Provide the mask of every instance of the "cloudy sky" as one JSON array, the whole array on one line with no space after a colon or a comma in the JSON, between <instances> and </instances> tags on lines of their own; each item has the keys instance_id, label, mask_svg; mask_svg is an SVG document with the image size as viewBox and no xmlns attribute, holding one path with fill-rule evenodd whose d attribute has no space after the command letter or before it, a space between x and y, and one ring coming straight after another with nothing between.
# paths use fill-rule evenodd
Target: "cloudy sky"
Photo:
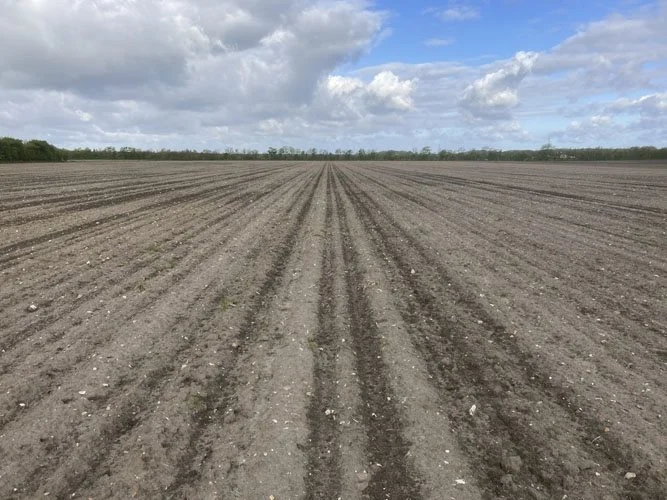
<instances>
[{"instance_id":1,"label":"cloudy sky","mask_svg":"<svg viewBox=\"0 0 667 500\"><path fill-rule=\"evenodd\" d=\"M291 147L336 149L461 148L538 148L549 140L556 146L667 146L667 1L599 0L362 1L357 0L0 0L0 134L23 138L43 138L61 147L135 146L144 148L203 149Z\"/></svg>"}]
</instances>

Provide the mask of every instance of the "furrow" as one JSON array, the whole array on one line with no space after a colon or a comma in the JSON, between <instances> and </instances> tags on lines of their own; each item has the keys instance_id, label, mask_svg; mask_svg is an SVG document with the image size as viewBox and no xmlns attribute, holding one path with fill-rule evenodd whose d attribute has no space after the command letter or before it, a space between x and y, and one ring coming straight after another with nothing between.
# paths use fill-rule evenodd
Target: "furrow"
<instances>
[{"instance_id":1,"label":"furrow","mask_svg":"<svg viewBox=\"0 0 667 500\"><path fill-rule=\"evenodd\" d=\"M187 316L178 304L180 297L172 292L163 296L160 307L163 313L151 315L143 328L162 330L164 340L154 336L144 338L128 337L131 346L123 356L125 369L117 370L106 383L118 390L112 398L90 396L94 409L91 414L102 412L107 404L107 417L93 435L82 426L80 437L72 436L60 445L71 448L69 457L39 469L39 475L43 480L32 483L34 488L60 495L67 495L94 482L106 473L105 461L109 456L109 452L123 436L130 435L137 426L142 424L144 416L153 411L165 385L171 383L173 375L181 365L179 361L192 356L195 347L189 337L198 334L189 332L206 331L211 312L216 310L229 286L219 282L206 270L210 267L223 266L225 261L220 261L214 254L209 257L210 266L202 265L196 273L188 273L187 282L178 287L183 290L197 290L188 294L189 309L195 308ZM266 246L267 237L255 222L255 229L246 235L261 235L260 240L255 243L255 250L247 253L247 258L250 265ZM295 194L290 210L302 198L298 195L313 182L311 176ZM191 285L202 278L212 286L194 287ZM21 490L25 492L35 492L24 483ZM81 445L74 447L70 439L81 440ZM200 415L196 411L192 417L198 423ZM237 267L237 276L242 276L243 267ZM82 359L78 367L79 371L85 366ZM144 374L139 377L134 373L137 369ZM64 386L71 386L73 381L69 380ZM111 345L101 352L115 346ZM100 393L96 387L93 392Z\"/></svg>"},{"instance_id":2,"label":"furrow","mask_svg":"<svg viewBox=\"0 0 667 500\"><path fill-rule=\"evenodd\" d=\"M78 363L99 347L101 341L110 339L97 333L91 342L88 335L77 335L72 341L75 331L67 335L59 329L57 323L50 326L49 330L38 332L40 340L25 346L26 350L18 353L2 365L2 374L14 375L21 373L26 366L26 360L30 361L30 372L15 381L22 384L30 380L30 390L20 393L8 390L13 386L3 383L8 392L2 402L3 413L0 419L0 429L19 414L19 401L29 406L45 392L49 392L69 373L77 368ZM123 321L128 322L137 315L188 278L205 260L209 259L212 251L221 251L234 237L234 232L230 231L228 235L214 239L210 237L220 231L217 225L207 225L204 232L201 231L187 235L189 241L196 242L196 238L206 241L216 241L210 252L203 247L196 258L186 258L181 265L171 271L168 276L152 285L145 284L148 290L130 303L132 307L123 311ZM86 346L79 353L77 359L67 364L68 368L55 371L49 369L53 349L60 350L69 349L78 345ZM112 300L126 290L121 282L110 290L101 289L100 293L88 298L87 304L75 306L79 309L83 307L94 307L98 297L104 297L105 301ZM247 205L239 207L222 217L219 222L224 222L247 207ZM60 322L71 321L71 316L63 314ZM266 192L276 198L281 192L271 190ZM162 290L157 295L150 293L152 287ZM128 279L131 283L135 278L129 275ZM48 343L52 350L44 349ZM36 353L35 346L41 347ZM242 220L236 224L244 224Z\"/></svg>"},{"instance_id":3,"label":"furrow","mask_svg":"<svg viewBox=\"0 0 667 500\"><path fill-rule=\"evenodd\" d=\"M213 196L221 190L233 188L234 186L224 187L216 186L211 188L171 197L124 212L95 218L86 222L55 231L0 247L0 266L27 254L15 255L17 251L33 247L43 243L64 238L71 235L83 234L92 229L103 231L108 223L117 222L135 214L150 213L161 208L189 202L209 196ZM100 207L117 205L114 203L95 202L101 203Z\"/></svg>"},{"instance_id":4,"label":"furrow","mask_svg":"<svg viewBox=\"0 0 667 500\"><path fill-rule=\"evenodd\" d=\"M341 412L337 398L337 364L338 350L340 343L339 322L336 316L336 300L335 277L339 271L336 267L334 230L333 225L333 181L331 167L326 166L326 200L324 238L324 249L322 255L317 316L318 320L318 330L314 336L312 348L314 352L314 389L307 415L310 429L307 455L308 459L306 483L307 498L315 499L338 498L341 491L341 471L340 467L341 453L339 445L339 423L336 416Z\"/></svg>"},{"instance_id":5,"label":"furrow","mask_svg":"<svg viewBox=\"0 0 667 500\"><path fill-rule=\"evenodd\" d=\"M287 214L292 214L288 232L274 251L272 261L247 311L237 334L236 348L238 355L243 354L256 339L257 322L263 311L267 309L277 288L281 284L287 263L294 248L303 223L311 207L315 193L322 177L321 169L305 197L296 196ZM198 443L208 425L219 425L215 418L218 408L230 407L236 380L233 373L236 368L235 356L231 366L224 371L220 371L205 387L202 398L202 411L198 414L189 438L187 450L180 459L172 482L167 489L171 498L177 497L180 492L199 477L199 472L194 459L199 453ZM300 206L296 209L298 202Z\"/></svg>"},{"instance_id":6,"label":"furrow","mask_svg":"<svg viewBox=\"0 0 667 500\"><path fill-rule=\"evenodd\" d=\"M569 463L605 463L604 482L622 492L626 486L617 475L618 470L642 469L648 477L642 490L649 494L660 492L657 473L641 457L625 450L620 443L609 437L597 444L590 442L605 424L580 409L582 402L576 401L574 394L542 372L538 361L514 344L505 327L487 313L461 284L435 261L427 250L388 216L387 212L343 174L341 181L347 193L354 201L379 251L386 255L403 301L402 314L413 330L413 341L426 360L433 379L450 410L450 419L458 426L463 446L477 464L479 473L487 474L484 483L490 494L508 494L503 485L511 484L512 489L527 494L534 491L560 495L570 493L576 481L567 467ZM544 433L525 431L526 427L545 425L526 417L526 409L536 401L549 402L553 418L570 420L574 424L566 442L579 444L567 455L567 446L549 432L547 427L541 428ZM510 460L507 455L522 456L524 466L505 479L504 473L514 468L502 466ZM485 416L470 420L466 414L474 403ZM517 407L513 412L506 395L511 393ZM423 282L421 275L435 279L435 284ZM550 447L552 451L551 457L542 451ZM413 268L419 268L419 274L412 274ZM544 472L545 468L553 471L548 476ZM449 289L441 288L447 282Z\"/></svg>"},{"instance_id":7,"label":"furrow","mask_svg":"<svg viewBox=\"0 0 667 500\"><path fill-rule=\"evenodd\" d=\"M151 279L150 272L153 263L164 261L163 251L150 251L165 244L176 252L184 253L175 242L186 241L188 245L194 244L198 239L206 242L208 235L216 233L216 228L269 194L274 194L274 190L284 183L280 182L268 186L257 194L247 192L237 196L229 197L227 193L220 196L224 204L215 206L205 212L201 212L201 223L196 225L187 224L192 216L186 213L183 222L176 229L169 232L160 231L155 238L147 238L151 242L148 251L145 246L146 233L141 226L126 226L117 230L122 234L128 233L143 237L135 246L128 242L124 244L122 259L130 264L118 270L123 274L123 281L114 284L119 293L124 292L138 283L145 289L145 281ZM64 306L60 305L49 314L50 308L45 308L46 316L42 316L36 321L32 321L13 333L8 333L2 337L2 348L7 352L19 342L38 332L42 334L43 329L55 321L68 321L69 314L82 306L75 300ZM81 293L81 282L95 283L101 275L109 282L115 281L103 264L86 269L86 274L78 274L79 285L73 293ZM88 302L109 291L102 287L97 287L85 294ZM68 283L72 283L70 275L59 272L60 281L48 283L48 288L54 290L63 279ZM82 242L89 246L95 243L92 235L81 235ZM199 263L195 262L187 269L179 268L179 275L186 276L188 270ZM169 271L169 267L173 267L173 261L167 259L165 271ZM208 220L203 218L208 212L216 217ZM149 218L141 225L150 227L152 223ZM104 236L107 240L114 237L114 231ZM12 293L13 298L21 298L20 294ZM67 294L67 291L59 290L60 295ZM289 184L294 177L290 177L285 185ZM29 297L23 300L35 300ZM49 300L55 300L56 295ZM226 211L222 207L229 207Z\"/></svg>"},{"instance_id":8,"label":"furrow","mask_svg":"<svg viewBox=\"0 0 667 500\"><path fill-rule=\"evenodd\" d=\"M363 280L354 238L350 231L346 211L339 188L334 190L343 245L343 257L346 273L345 277L348 313L350 318L350 329L355 357L355 365L361 388L362 406L359 410L368 436L367 455L371 470L371 478L363 493L372 498L395 498L416 499L420 498L419 482L411 468L407 457L410 444L403 436L403 425L393 399L394 394L388 376L388 370L383 359L380 337L375 319L371 315L369 302L363 287ZM335 177L340 182L340 175L337 170ZM346 189L345 194L350 196Z\"/></svg>"}]
</instances>

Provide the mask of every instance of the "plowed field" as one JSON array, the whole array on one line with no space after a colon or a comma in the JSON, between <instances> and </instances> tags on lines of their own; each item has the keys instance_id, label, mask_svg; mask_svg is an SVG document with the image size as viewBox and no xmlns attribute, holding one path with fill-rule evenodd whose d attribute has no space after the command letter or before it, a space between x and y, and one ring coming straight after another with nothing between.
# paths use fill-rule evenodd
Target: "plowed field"
<instances>
[{"instance_id":1,"label":"plowed field","mask_svg":"<svg viewBox=\"0 0 667 500\"><path fill-rule=\"evenodd\" d=\"M659 499L667 496L667 164L566 165L433 163L89 163L0 166L0 498L170 498L573 499Z\"/></svg>"}]
</instances>

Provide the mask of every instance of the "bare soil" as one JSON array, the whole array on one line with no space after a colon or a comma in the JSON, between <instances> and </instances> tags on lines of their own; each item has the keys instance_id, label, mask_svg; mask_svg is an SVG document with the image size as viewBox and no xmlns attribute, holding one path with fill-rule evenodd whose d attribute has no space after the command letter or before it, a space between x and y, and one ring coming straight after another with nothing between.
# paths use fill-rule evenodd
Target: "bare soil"
<instances>
[{"instance_id":1,"label":"bare soil","mask_svg":"<svg viewBox=\"0 0 667 500\"><path fill-rule=\"evenodd\" d=\"M0 165L0 498L188 498L553 499L667 499L667 164L313 163L134 163L82 162L59 165Z\"/></svg>"}]
</instances>

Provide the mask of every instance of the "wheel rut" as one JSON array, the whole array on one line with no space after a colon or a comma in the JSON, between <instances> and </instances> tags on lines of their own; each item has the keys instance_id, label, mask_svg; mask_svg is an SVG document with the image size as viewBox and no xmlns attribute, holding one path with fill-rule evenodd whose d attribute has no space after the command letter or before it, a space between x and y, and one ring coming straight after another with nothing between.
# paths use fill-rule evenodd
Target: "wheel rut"
<instances>
[{"instance_id":1,"label":"wheel rut","mask_svg":"<svg viewBox=\"0 0 667 500\"><path fill-rule=\"evenodd\" d=\"M318 329L314 337L313 351L314 363L313 371L314 389L307 415L310 430L307 451L306 499L338 498L341 490L341 471L340 467L341 453L339 442L339 424L337 420L338 409L336 375L338 351L341 338L339 320L336 315L335 277L340 270L336 264L336 250L340 235L334 229L333 182L331 166L326 166L326 197L324 241L321 263L321 276L319 284L319 298L317 311Z\"/></svg>"},{"instance_id":2,"label":"wheel rut","mask_svg":"<svg viewBox=\"0 0 667 500\"><path fill-rule=\"evenodd\" d=\"M350 333L355 356L355 365L359 379L362 403L359 412L367 434L367 458L372 475L364 494L373 499L390 498L421 499L419 481L408 460L410 444L403 435L403 427L388 374L388 369L383 359L380 335L364 287L363 274L355 241L349 225L346 210L342 200L340 172L334 168L335 187L334 191L341 234L343 259L345 270L345 281L346 299L350 325Z\"/></svg>"},{"instance_id":3,"label":"wheel rut","mask_svg":"<svg viewBox=\"0 0 667 500\"><path fill-rule=\"evenodd\" d=\"M42 466L33 473L33 484L22 491L35 493L37 488L44 485L56 467L64 467L64 472L57 475L57 482L51 485L50 494L65 495L80 489L85 489L106 474L107 468L104 464L110 455L110 451L123 436L127 435L142 422L142 417L149 413L156 403L165 385L169 383L181 359L193 347L189 341L179 341L172 349L145 363L144 353L137 353L128 365L135 367L145 365L143 376L134 382L122 376L114 385L125 389L117 393L119 400L114 406L114 415L104 421L91 439L72 450L65 463L54 462ZM215 310L221 299L219 285L214 288L205 287L192 300L202 305L192 314L178 316L169 331L164 332L167 338L180 331L196 331L208 322L208 311ZM312 200L316 176L310 174L295 193L286 213L292 214L300 207L297 222L306 214ZM245 332L249 332L254 322L254 313L271 291L271 286L267 287L267 280L275 281L275 275L271 274L262 284L255 303L248 313L244 324ZM208 405L209 401L218 401L217 386L226 386L227 370L206 388L207 400L200 403ZM195 425L193 431L196 436L210 419L205 417L203 412L197 411L194 417ZM284 257L286 240L293 245L298 224L294 224L280 248L279 257ZM248 258L251 262L260 253L266 241L248 254ZM176 476L181 478L192 477L191 468L193 464L190 460L187 464L188 471ZM96 398L95 403L102 406L108 402L106 398ZM217 412L215 408L206 406L210 416ZM60 443L65 449L70 444ZM67 461L74 464L66 467ZM96 349L95 344L88 349Z\"/></svg>"},{"instance_id":4,"label":"wheel rut","mask_svg":"<svg viewBox=\"0 0 667 500\"><path fill-rule=\"evenodd\" d=\"M271 265L252 301L245 315L241 326L236 336L237 345L236 354L229 365L206 384L201 401L202 411L198 412L191 431L187 451L179 461L173 482L167 489L169 498L179 498L184 489L198 479L199 473L195 459L200 453L201 447L199 443L207 426L221 424L218 415L220 409L232 407L234 399L234 389L237 383L234 373L238 368L237 364L243 353L247 351L249 344L256 340L257 322L262 313L268 308L277 288L281 284L287 263L296 245L302 225L311 208L315 193L323 175L321 168L305 197L297 195L287 214L295 212L286 235L274 251Z\"/></svg>"},{"instance_id":5,"label":"wheel rut","mask_svg":"<svg viewBox=\"0 0 667 500\"><path fill-rule=\"evenodd\" d=\"M579 456L579 462L591 461L604 464L608 471L606 478L616 491L629 494L638 490L619 480L617 471L635 469L645 471L646 483L638 489L649 498L661 490L660 482L648 464L610 437L599 444L591 443L605 424L583 412L573 396L544 374L529 353L520 350L505 332L505 327L488 314L475 298L431 258L430 253L402 228L342 170L339 176L344 192L350 197L378 251L388 263L388 273L396 285L402 304L400 311L407 324L411 325L413 343L423 357L446 406L450 409L449 418L457 428L462 447L476 464L482 487L491 495L520 495L549 493L562 496L572 490L574 477L561 484L560 478L570 477L562 456L544 454L554 436L525 431L528 421L523 415L525 406L542 399L560 407L561 418L572 421L570 441L579 443L573 453ZM504 466L508 455L523 457L523 467L513 472L511 479L501 481L511 467ZM468 418L468 407L479 401L485 401L485 420ZM507 398L512 395L521 411L513 411ZM424 282L420 275L430 276L436 284ZM448 297L454 301L454 308L441 299ZM420 274L411 273L413 266L420 267ZM462 329L470 335L460 340ZM544 474L545 467L551 470L551 474ZM448 283L449 289L443 289L442 283ZM510 482L512 490L505 488Z\"/></svg>"}]
</instances>

